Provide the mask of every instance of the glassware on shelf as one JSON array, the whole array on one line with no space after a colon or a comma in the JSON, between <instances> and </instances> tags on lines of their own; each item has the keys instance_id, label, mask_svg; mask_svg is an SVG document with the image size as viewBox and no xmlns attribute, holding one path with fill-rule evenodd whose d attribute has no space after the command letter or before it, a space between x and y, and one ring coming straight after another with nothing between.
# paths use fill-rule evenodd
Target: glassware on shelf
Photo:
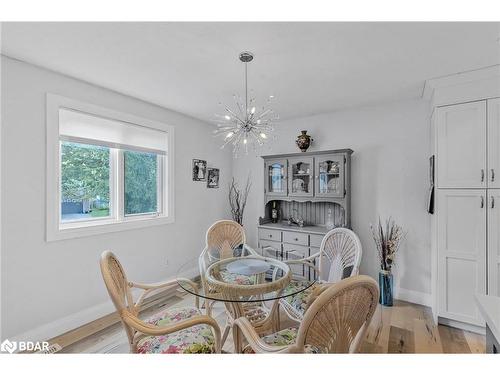
<instances>
[{"instance_id":1,"label":"glassware on shelf","mask_svg":"<svg viewBox=\"0 0 500 375\"><path fill-rule=\"evenodd\" d=\"M291 171L292 175L292 193L310 193L310 189L312 185L311 182L312 177L310 174L310 170L311 164L307 162L301 161L292 164Z\"/></svg>"},{"instance_id":2,"label":"glassware on shelf","mask_svg":"<svg viewBox=\"0 0 500 375\"><path fill-rule=\"evenodd\" d=\"M325 160L319 164L319 192L323 194L339 193L340 175L340 166L339 162L331 160Z\"/></svg>"},{"instance_id":3,"label":"glassware on shelf","mask_svg":"<svg viewBox=\"0 0 500 375\"><path fill-rule=\"evenodd\" d=\"M334 162L331 162L329 169L329 173L335 174L339 173L339 167L338 163Z\"/></svg>"}]
</instances>

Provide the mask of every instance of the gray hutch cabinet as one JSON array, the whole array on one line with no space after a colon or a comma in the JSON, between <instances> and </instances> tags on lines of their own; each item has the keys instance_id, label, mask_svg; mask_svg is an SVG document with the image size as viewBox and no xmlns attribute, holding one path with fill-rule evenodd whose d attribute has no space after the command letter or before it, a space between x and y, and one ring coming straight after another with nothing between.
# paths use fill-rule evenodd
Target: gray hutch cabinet
<instances>
[{"instance_id":1,"label":"gray hutch cabinet","mask_svg":"<svg viewBox=\"0 0 500 375\"><path fill-rule=\"evenodd\" d=\"M351 149L337 150L264 156L264 193L265 215L259 219L258 231L259 241L258 245L262 254L284 260L303 258L318 252L324 235L333 227L351 227L350 213L350 183ZM313 276L308 269L302 266L294 266L291 271L296 275L308 278ZM271 218L273 207L278 213L278 220L274 223Z\"/></svg>"}]
</instances>

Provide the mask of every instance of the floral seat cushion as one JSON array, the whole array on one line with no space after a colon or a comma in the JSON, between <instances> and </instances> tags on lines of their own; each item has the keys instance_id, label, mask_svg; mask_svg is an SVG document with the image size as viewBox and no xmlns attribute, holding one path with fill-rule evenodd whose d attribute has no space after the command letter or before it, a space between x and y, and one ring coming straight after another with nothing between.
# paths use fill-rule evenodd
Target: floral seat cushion
<instances>
[{"instance_id":1,"label":"floral seat cushion","mask_svg":"<svg viewBox=\"0 0 500 375\"><path fill-rule=\"evenodd\" d=\"M285 309L292 310L296 317L302 319L308 306L310 303L310 298L313 297L313 292L318 286L332 284L321 280L304 290L303 289L309 286L310 282L304 281L291 281L284 290L283 293L286 297L280 300L280 303ZM344 268L344 273L342 279L350 277L353 267L349 265L349 267ZM301 289L302 291L296 292Z\"/></svg>"},{"instance_id":2,"label":"floral seat cushion","mask_svg":"<svg viewBox=\"0 0 500 375\"><path fill-rule=\"evenodd\" d=\"M291 281L284 290L283 295L288 296L280 300L280 303L286 308L292 309L295 314L299 317L303 317L308 304L308 300L313 288L308 288L299 292L295 292L302 289L308 286L311 282L299 281Z\"/></svg>"},{"instance_id":3,"label":"floral seat cushion","mask_svg":"<svg viewBox=\"0 0 500 375\"><path fill-rule=\"evenodd\" d=\"M290 328L287 328L275 333L262 337L262 340L267 344L273 346L286 346L294 344L296 340L298 332L298 328L294 327ZM306 344L305 349L306 353L316 354L322 352L317 348ZM245 353L254 353L250 346L246 346L243 351Z\"/></svg>"},{"instance_id":4,"label":"floral seat cushion","mask_svg":"<svg viewBox=\"0 0 500 375\"><path fill-rule=\"evenodd\" d=\"M147 336L140 340L137 345L137 352L142 354L149 353L170 353L174 354L187 353L215 353L214 337L212 330L209 325L197 325L163 336ZM187 319L194 316L201 315L201 312L196 308L177 308L164 311L154 315L146 321L154 325L161 326Z\"/></svg>"},{"instance_id":5,"label":"floral seat cushion","mask_svg":"<svg viewBox=\"0 0 500 375\"><path fill-rule=\"evenodd\" d=\"M233 273L226 271L221 271L220 274L223 280L224 281L231 284L244 285L250 285L255 284L256 277L255 275L249 276L238 274Z\"/></svg>"}]
</instances>

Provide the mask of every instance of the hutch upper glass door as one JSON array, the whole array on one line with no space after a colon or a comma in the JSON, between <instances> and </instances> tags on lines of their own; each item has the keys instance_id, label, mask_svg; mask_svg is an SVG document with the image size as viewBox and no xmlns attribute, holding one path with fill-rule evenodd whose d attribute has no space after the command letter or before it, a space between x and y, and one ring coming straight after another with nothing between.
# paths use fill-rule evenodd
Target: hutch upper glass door
<instances>
[{"instance_id":1,"label":"hutch upper glass door","mask_svg":"<svg viewBox=\"0 0 500 375\"><path fill-rule=\"evenodd\" d=\"M288 159L289 165L289 185L290 187L289 196L313 196L313 182L314 166L312 157L298 157Z\"/></svg>"},{"instance_id":2,"label":"hutch upper glass door","mask_svg":"<svg viewBox=\"0 0 500 375\"><path fill-rule=\"evenodd\" d=\"M265 163L266 179L266 189L265 193L268 195L279 196L287 196L287 159L281 159L279 160L270 160Z\"/></svg>"},{"instance_id":3,"label":"hutch upper glass door","mask_svg":"<svg viewBox=\"0 0 500 375\"><path fill-rule=\"evenodd\" d=\"M344 181L344 156L341 154L337 155L331 155L319 156L315 158L316 162L316 197L335 197L340 198L344 197L345 192Z\"/></svg>"}]
</instances>

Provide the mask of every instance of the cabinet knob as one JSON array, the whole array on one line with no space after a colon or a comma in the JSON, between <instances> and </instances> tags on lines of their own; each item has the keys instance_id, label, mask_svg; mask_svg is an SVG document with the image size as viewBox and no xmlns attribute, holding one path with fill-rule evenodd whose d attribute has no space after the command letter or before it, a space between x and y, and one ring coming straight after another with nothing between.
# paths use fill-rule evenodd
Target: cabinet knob
<instances>
[{"instance_id":1,"label":"cabinet knob","mask_svg":"<svg viewBox=\"0 0 500 375\"><path fill-rule=\"evenodd\" d=\"M494 169L491 169L491 182L494 182L495 177L495 173Z\"/></svg>"},{"instance_id":2,"label":"cabinet knob","mask_svg":"<svg viewBox=\"0 0 500 375\"><path fill-rule=\"evenodd\" d=\"M270 234L269 237L272 238L272 234Z\"/></svg>"},{"instance_id":3,"label":"cabinet knob","mask_svg":"<svg viewBox=\"0 0 500 375\"><path fill-rule=\"evenodd\" d=\"M493 209L495 206L495 201L493 195L491 198L491 208Z\"/></svg>"},{"instance_id":4,"label":"cabinet knob","mask_svg":"<svg viewBox=\"0 0 500 375\"><path fill-rule=\"evenodd\" d=\"M484 169L481 169L481 182L484 182L485 174L485 173Z\"/></svg>"},{"instance_id":5,"label":"cabinet knob","mask_svg":"<svg viewBox=\"0 0 500 375\"><path fill-rule=\"evenodd\" d=\"M295 238L295 241L298 241L298 238Z\"/></svg>"},{"instance_id":6,"label":"cabinet knob","mask_svg":"<svg viewBox=\"0 0 500 375\"><path fill-rule=\"evenodd\" d=\"M481 196L481 202L480 207L483 208L484 208L484 196Z\"/></svg>"}]
</instances>

